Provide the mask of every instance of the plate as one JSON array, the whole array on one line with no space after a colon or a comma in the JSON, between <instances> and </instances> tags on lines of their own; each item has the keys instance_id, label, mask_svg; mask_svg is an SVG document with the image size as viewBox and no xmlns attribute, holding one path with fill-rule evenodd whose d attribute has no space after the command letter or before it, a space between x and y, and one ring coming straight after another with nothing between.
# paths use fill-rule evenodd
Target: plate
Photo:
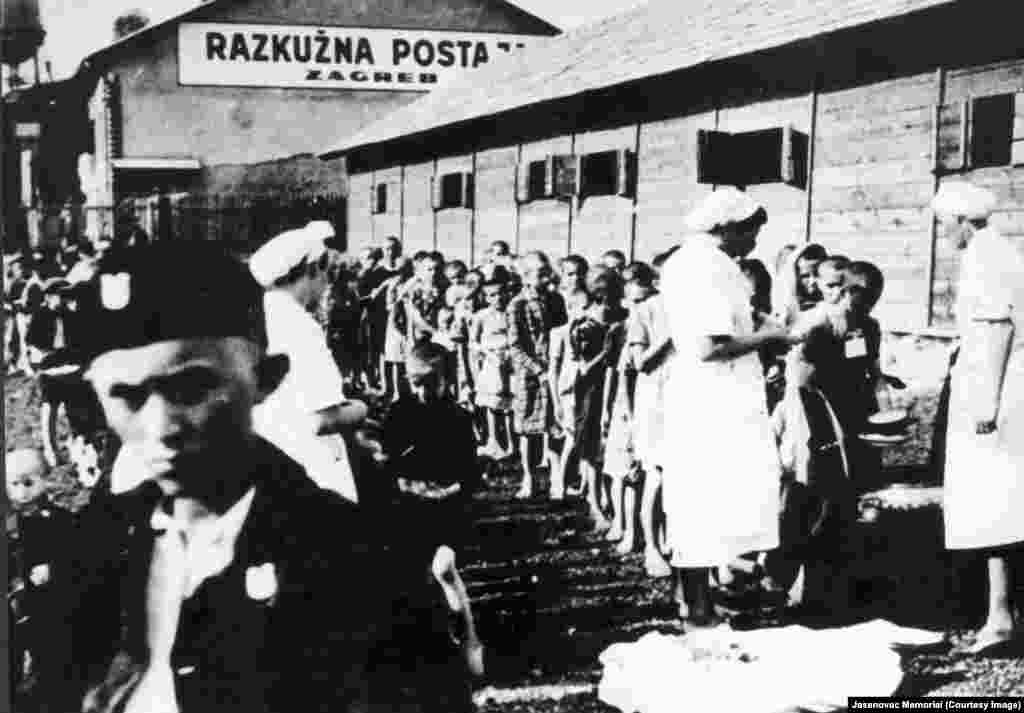
<instances>
[{"instance_id":1,"label":"plate","mask_svg":"<svg viewBox=\"0 0 1024 713\"><path fill-rule=\"evenodd\" d=\"M861 440L872 445L884 446L902 444L910 439L910 435L905 433L899 434L862 433L858 436Z\"/></svg>"},{"instance_id":2,"label":"plate","mask_svg":"<svg viewBox=\"0 0 1024 713\"><path fill-rule=\"evenodd\" d=\"M868 422L872 425L877 426L890 426L907 421L909 418L909 413L907 409L893 409L880 412L872 415L868 418Z\"/></svg>"}]
</instances>

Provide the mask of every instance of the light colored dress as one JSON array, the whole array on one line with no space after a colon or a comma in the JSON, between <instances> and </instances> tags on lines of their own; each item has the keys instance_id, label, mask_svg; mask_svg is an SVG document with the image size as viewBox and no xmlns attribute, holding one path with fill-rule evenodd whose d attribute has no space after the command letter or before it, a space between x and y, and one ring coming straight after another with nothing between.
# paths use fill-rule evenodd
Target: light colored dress
<instances>
[{"instance_id":1,"label":"light colored dress","mask_svg":"<svg viewBox=\"0 0 1024 713\"><path fill-rule=\"evenodd\" d=\"M728 361L702 362L698 350L703 338L714 335L741 337L753 333L749 284L735 263L719 250L711 236L697 235L689 238L665 265L662 283L669 331L677 352L665 388L665 435L660 451L664 472L663 499L667 525L667 540L672 550L673 567L707 567L721 565L744 553L774 549L778 544L778 523L780 468L769 416L766 410L763 372L756 351Z\"/></svg>"},{"instance_id":2,"label":"light colored dress","mask_svg":"<svg viewBox=\"0 0 1024 713\"><path fill-rule=\"evenodd\" d=\"M503 411L511 411L512 397L510 384L511 364L509 353L509 323L507 314L504 310L488 307L473 315L470 340L474 358L479 359L476 400L477 407Z\"/></svg>"},{"instance_id":3,"label":"light colored dress","mask_svg":"<svg viewBox=\"0 0 1024 713\"><path fill-rule=\"evenodd\" d=\"M947 442L944 513L946 544L949 549L970 549L1002 546L1024 541L1024 258L1008 239L989 227L976 233L963 255L956 315L961 337L960 353L953 371ZM989 417L984 411L994 387L987 376L986 359L988 322L1009 320L1013 327L1012 345L999 398L996 432L986 435L976 435L976 420Z\"/></svg>"},{"instance_id":4,"label":"light colored dress","mask_svg":"<svg viewBox=\"0 0 1024 713\"><path fill-rule=\"evenodd\" d=\"M659 367L649 374L641 373L637 375L634 418L634 447L637 458L648 468L661 465L658 451L664 432L665 389L673 356L669 354ZM668 332L663 295L655 294L633 307L633 313L627 329L627 346L646 350L663 339Z\"/></svg>"}]
</instances>

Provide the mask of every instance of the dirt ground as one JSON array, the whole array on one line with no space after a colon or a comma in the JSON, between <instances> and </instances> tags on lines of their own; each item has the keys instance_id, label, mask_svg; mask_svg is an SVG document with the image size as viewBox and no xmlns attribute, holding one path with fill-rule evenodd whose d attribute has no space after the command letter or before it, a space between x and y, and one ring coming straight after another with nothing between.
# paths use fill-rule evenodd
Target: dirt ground
<instances>
[{"instance_id":1,"label":"dirt ground","mask_svg":"<svg viewBox=\"0 0 1024 713\"><path fill-rule=\"evenodd\" d=\"M651 630L680 634L667 581L646 578L640 554L619 558L605 541L590 531L581 502L517 501L512 497L520 477L514 464L490 465L487 484L474 503L477 539L461 565L489 653L488 674L475 695L482 713L545 713L613 711L595 698L601 671L597 656L612 643L635 640ZM862 497L863 516L852 534L859 555L850 568L857 584L857 605L850 618L859 620L884 615L897 623L949 631L948 644L938 650L905 654L901 695L1024 695L1024 652L1017 647L996 658L974 658L962 653L983 606L983 573L976 562L950 556L941 546L941 510L935 476L925 468L935 399L919 401L914 412L919 422L912 442L888 457L884 481L905 483L906 487ZM6 448L37 444L38 393L30 380L18 376L5 381ZM58 501L73 508L84 498L65 467L56 471L51 486Z\"/></svg>"}]
</instances>

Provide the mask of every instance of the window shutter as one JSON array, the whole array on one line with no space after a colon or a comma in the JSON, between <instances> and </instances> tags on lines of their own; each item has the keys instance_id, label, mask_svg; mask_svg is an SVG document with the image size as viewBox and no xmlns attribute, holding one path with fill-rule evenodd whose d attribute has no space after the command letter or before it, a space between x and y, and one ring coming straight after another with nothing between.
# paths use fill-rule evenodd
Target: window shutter
<instances>
[{"instance_id":1,"label":"window shutter","mask_svg":"<svg viewBox=\"0 0 1024 713\"><path fill-rule=\"evenodd\" d=\"M697 149L698 183L731 185L735 182L731 173L733 163L730 159L731 135L725 132L705 130L698 130L697 137Z\"/></svg>"},{"instance_id":2,"label":"window shutter","mask_svg":"<svg viewBox=\"0 0 1024 713\"><path fill-rule=\"evenodd\" d=\"M529 161L520 161L516 167L516 176L515 195L517 203L526 203L529 199Z\"/></svg>"},{"instance_id":3,"label":"window shutter","mask_svg":"<svg viewBox=\"0 0 1024 713\"><path fill-rule=\"evenodd\" d=\"M781 136L780 167L780 178L783 183L791 184L795 181L796 175L794 161L793 128L789 125L782 127Z\"/></svg>"},{"instance_id":4,"label":"window shutter","mask_svg":"<svg viewBox=\"0 0 1024 713\"><path fill-rule=\"evenodd\" d=\"M969 164L971 168L1001 166L1011 165L1012 139L1014 124L1015 94L1003 94L993 96L981 97L973 100L969 114L970 133L969 131Z\"/></svg>"},{"instance_id":5,"label":"window shutter","mask_svg":"<svg viewBox=\"0 0 1024 713\"><path fill-rule=\"evenodd\" d=\"M935 124L937 133L936 148L937 154L935 164L939 173L963 170L966 166L970 119L970 104L967 100L937 106Z\"/></svg>"},{"instance_id":6,"label":"window shutter","mask_svg":"<svg viewBox=\"0 0 1024 713\"><path fill-rule=\"evenodd\" d=\"M553 187L551 195L562 198L577 195L580 178L580 157L570 154L563 154L552 157Z\"/></svg>"},{"instance_id":7,"label":"window shutter","mask_svg":"<svg viewBox=\"0 0 1024 713\"><path fill-rule=\"evenodd\" d=\"M371 184L370 189L370 211L371 215L378 214L378 193L376 184Z\"/></svg>"},{"instance_id":8,"label":"window shutter","mask_svg":"<svg viewBox=\"0 0 1024 713\"><path fill-rule=\"evenodd\" d=\"M555 173L555 156L549 155L545 160L545 180L543 197L552 197L555 193L554 177Z\"/></svg>"},{"instance_id":9,"label":"window shutter","mask_svg":"<svg viewBox=\"0 0 1024 713\"><path fill-rule=\"evenodd\" d=\"M462 174L462 198L461 205L466 208L472 209L474 206L474 194L475 188L474 177L471 172L466 172Z\"/></svg>"},{"instance_id":10,"label":"window shutter","mask_svg":"<svg viewBox=\"0 0 1024 713\"><path fill-rule=\"evenodd\" d=\"M617 187L617 195L624 197L631 197L635 194L636 182L636 155L631 151L626 149L618 150L617 157L616 179Z\"/></svg>"},{"instance_id":11,"label":"window shutter","mask_svg":"<svg viewBox=\"0 0 1024 713\"><path fill-rule=\"evenodd\" d=\"M431 178L432 198L431 204L434 211L440 210L442 206L442 181L439 175L435 175Z\"/></svg>"}]
</instances>

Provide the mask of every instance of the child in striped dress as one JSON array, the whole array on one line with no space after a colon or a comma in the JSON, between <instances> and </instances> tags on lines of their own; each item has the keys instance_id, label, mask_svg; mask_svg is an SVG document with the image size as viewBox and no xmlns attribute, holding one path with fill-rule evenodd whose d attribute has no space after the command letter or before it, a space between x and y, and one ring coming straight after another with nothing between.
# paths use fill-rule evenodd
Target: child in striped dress
<instances>
[{"instance_id":1,"label":"child in striped dress","mask_svg":"<svg viewBox=\"0 0 1024 713\"><path fill-rule=\"evenodd\" d=\"M510 303L508 308L510 356L513 363L511 381L516 428L519 434L524 473L524 480L516 497L527 498L532 496L535 475L530 456L530 445L540 445L553 473L557 470L556 457L552 452L547 441L553 422L548 374L548 360L551 329L566 321L565 301L547 288L552 275L550 260L541 251L531 251L522 258L520 268L522 290Z\"/></svg>"}]
</instances>

